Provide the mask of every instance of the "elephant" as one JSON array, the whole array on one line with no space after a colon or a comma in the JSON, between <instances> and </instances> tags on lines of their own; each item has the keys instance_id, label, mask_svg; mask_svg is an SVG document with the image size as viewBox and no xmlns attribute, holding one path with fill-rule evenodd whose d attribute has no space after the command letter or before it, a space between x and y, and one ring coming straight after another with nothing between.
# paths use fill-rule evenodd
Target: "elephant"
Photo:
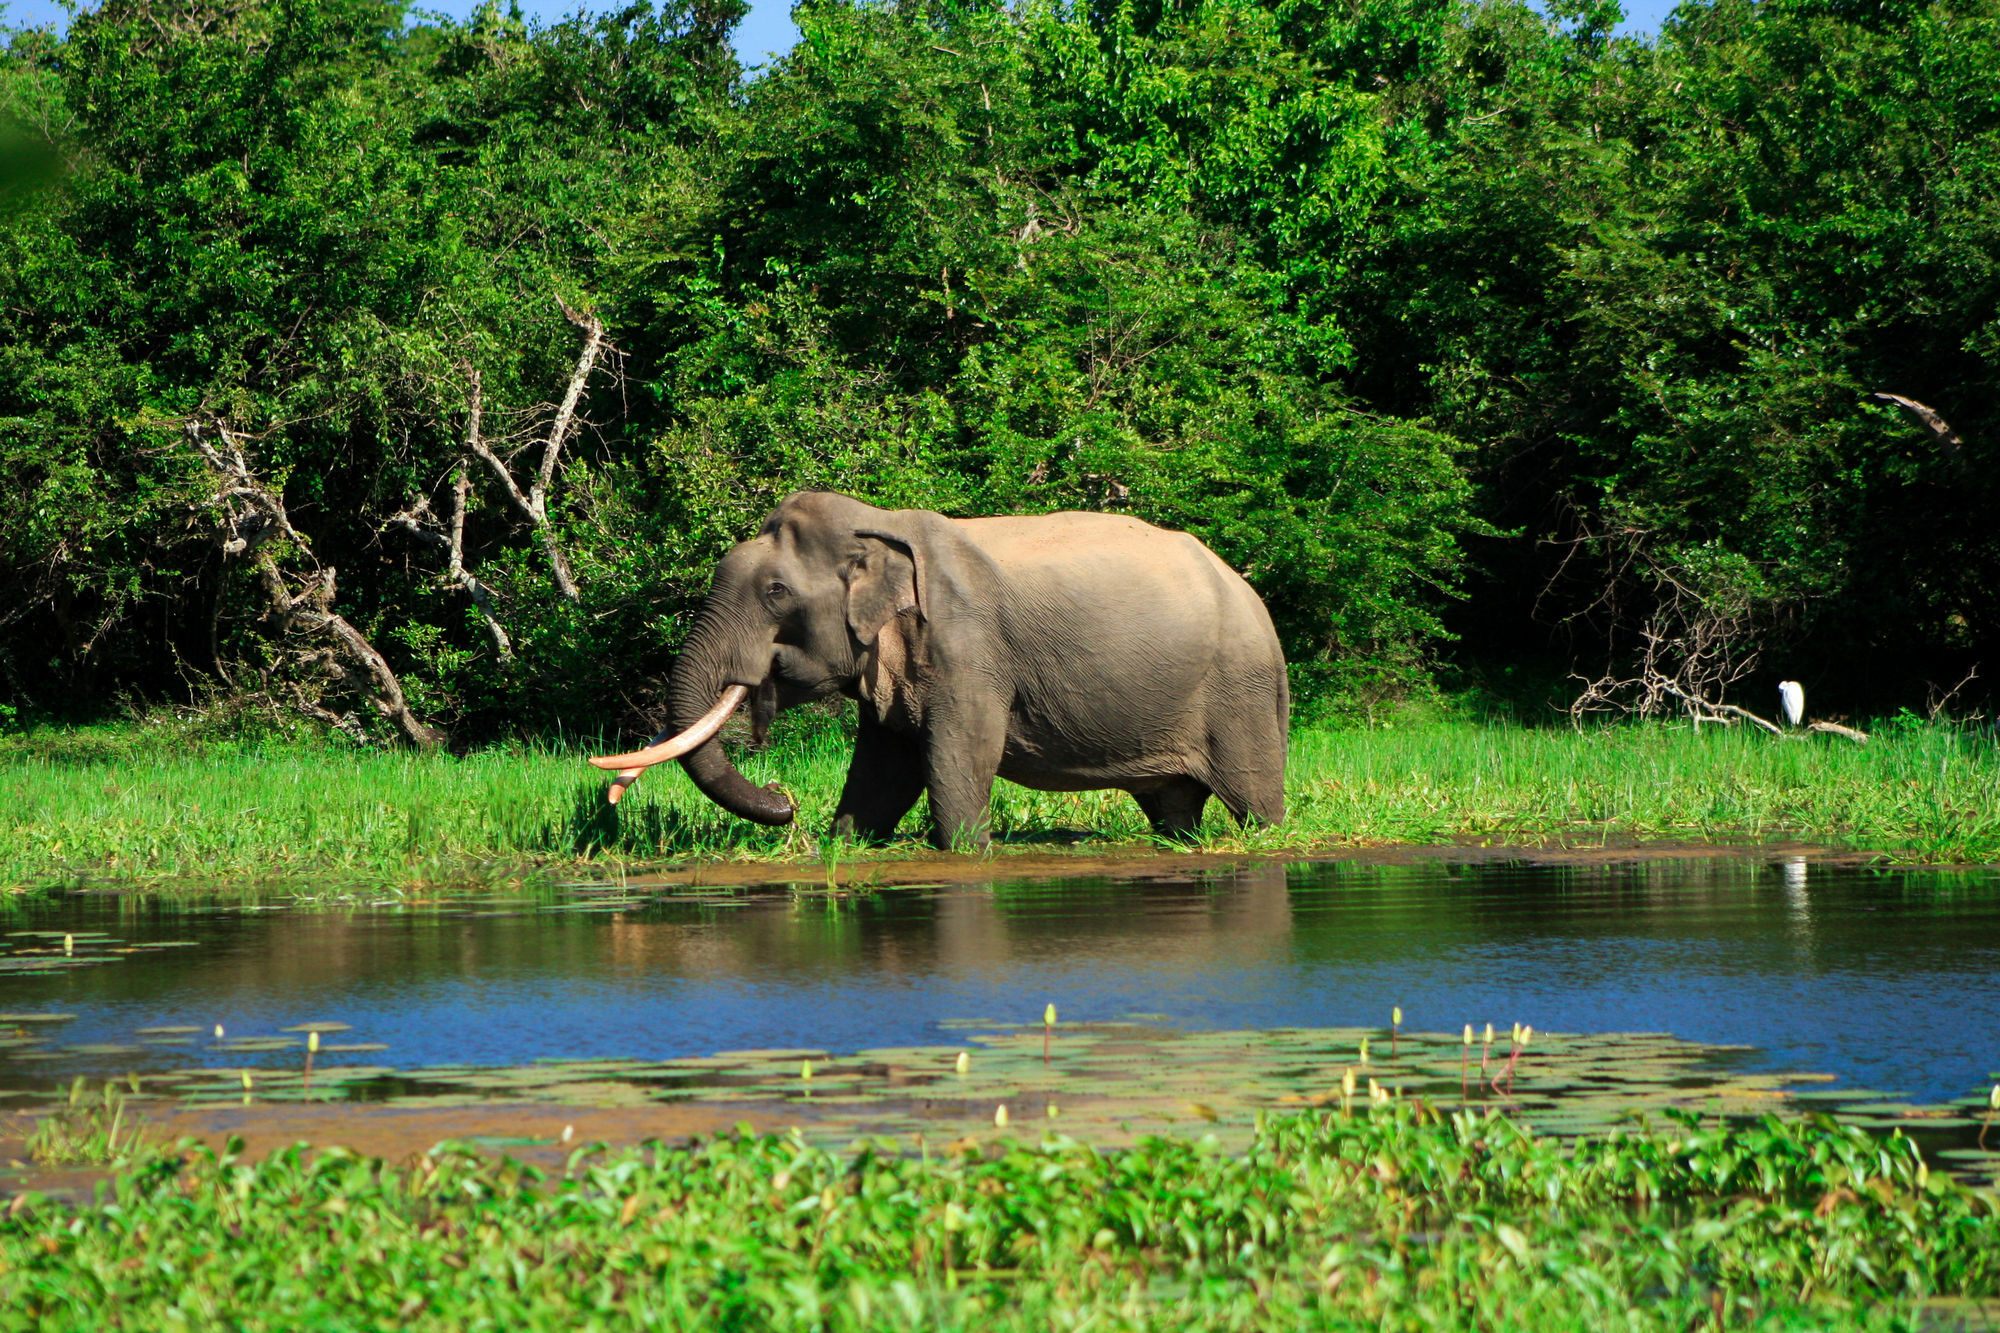
<instances>
[{"instance_id":1,"label":"elephant","mask_svg":"<svg viewBox=\"0 0 2000 1333\"><path fill-rule=\"evenodd\" d=\"M1184 839L1199 826L1209 796L1217 796L1240 824L1282 822L1290 705L1286 661L1267 609L1248 583L1195 537L1108 512L953 519L929 510L885 510L834 492L799 492L783 500L754 536L721 559L668 682L669 727L643 750L589 761L616 773L612 801L649 766L677 758L704 795L737 816L772 826L791 822L795 806L777 785L755 787L725 756L715 733L746 699L759 738L778 710L840 694L858 701L858 735L831 831L837 836L882 842L926 793L935 846L985 849L994 778L1046 791L1122 789L1133 794L1157 834Z\"/></svg>"}]
</instances>

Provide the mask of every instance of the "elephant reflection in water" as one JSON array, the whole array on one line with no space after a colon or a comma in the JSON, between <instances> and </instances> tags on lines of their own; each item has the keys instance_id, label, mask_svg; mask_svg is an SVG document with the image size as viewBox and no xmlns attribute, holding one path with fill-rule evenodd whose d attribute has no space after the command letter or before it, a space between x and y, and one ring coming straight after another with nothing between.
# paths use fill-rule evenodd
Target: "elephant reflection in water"
<instances>
[{"instance_id":1,"label":"elephant reflection in water","mask_svg":"<svg viewBox=\"0 0 2000 1333\"><path fill-rule=\"evenodd\" d=\"M1106 959L1121 969L1173 971L1256 955L1289 956L1293 927L1286 867L1267 863L1220 880L1113 884L1079 896L1074 910L1048 913L1045 898L1027 912L1011 910L1008 895L988 885L968 884L924 894L925 909L864 918L863 929L830 928L828 916L794 911L790 896L750 897L721 925L615 914L605 925L604 961L614 972L702 980L803 975L817 985L834 977L928 977L939 971L1004 977L1017 963L1041 968L1058 956L1095 969Z\"/></svg>"},{"instance_id":2,"label":"elephant reflection in water","mask_svg":"<svg viewBox=\"0 0 2000 1333\"><path fill-rule=\"evenodd\" d=\"M1195 538L1118 515L1087 513L957 520L924 510L886 511L838 494L806 492L785 499L754 536L724 556L670 679L671 727L643 751L591 760L614 772L613 800L650 765L678 758L701 792L737 816L776 826L794 818L793 802L775 786L755 787L726 758L715 733L748 700L758 737L780 709L840 694L859 701L858 739L833 823L836 835L883 841L926 793L936 846L981 849L988 843L991 788L996 776L1042 791L1122 789L1133 793L1156 832L1180 838L1195 831L1211 794L1241 823L1283 821L1289 697L1285 662L1267 610L1248 584Z\"/></svg>"}]
</instances>

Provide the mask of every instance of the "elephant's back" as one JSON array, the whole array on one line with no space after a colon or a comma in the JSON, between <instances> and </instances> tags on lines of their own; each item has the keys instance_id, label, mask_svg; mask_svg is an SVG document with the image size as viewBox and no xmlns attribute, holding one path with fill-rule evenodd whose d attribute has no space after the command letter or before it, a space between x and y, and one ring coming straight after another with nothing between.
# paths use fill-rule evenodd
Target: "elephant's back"
<instances>
[{"instance_id":1,"label":"elephant's back","mask_svg":"<svg viewBox=\"0 0 2000 1333\"><path fill-rule=\"evenodd\" d=\"M1068 729L1053 716L1076 704L1082 717L1117 717L1121 728L1160 727L1172 735L1222 697L1256 697L1284 690L1283 654L1266 608L1248 584L1195 537L1120 515L1077 513L1039 517L963 520L967 535L1000 569L1007 591L995 619L1013 653L1011 677L1024 707L1047 709L1050 726Z\"/></svg>"},{"instance_id":2,"label":"elephant's back","mask_svg":"<svg viewBox=\"0 0 2000 1333\"><path fill-rule=\"evenodd\" d=\"M1191 645L1172 643L1177 625L1205 637L1221 627L1235 637L1277 644L1262 602L1243 578L1191 534L1160 528L1126 515L1066 511L1054 514L953 520L970 540L1002 570L1010 587L1032 613L1062 620L1077 616L1101 631L1144 627L1163 639L1157 647L1184 651Z\"/></svg>"},{"instance_id":3,"label":"elephant's back","mask_svg":"<svg viewBox=\"0 0 2000 1333\"><path fill-rule=\"evenodd\" d=\"M1113 565L1149 577L1206 580L1217 571L1236 575L1192 534L1160 528L1130 516L1090 512L1064 512L1046 515L953 519L970 541L1013 577L1056 577L1081 582Z\"/></svg>"}]
</instances>

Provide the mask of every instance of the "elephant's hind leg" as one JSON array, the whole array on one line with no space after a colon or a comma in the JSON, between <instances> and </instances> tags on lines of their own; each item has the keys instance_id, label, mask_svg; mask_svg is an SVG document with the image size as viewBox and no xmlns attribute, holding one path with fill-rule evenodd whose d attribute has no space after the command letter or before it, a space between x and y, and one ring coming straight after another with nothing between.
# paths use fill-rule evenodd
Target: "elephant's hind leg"
<instances>
[{"instance_id":1,"label":"elephant's hind leg","mask_svg":"<svg viewBox=\"0 0 2000 1333\"><path fill-rule=\"evenodd\" d=\"M1198 832L1206 803L1211 794L1209 787L1197 779L1181 776L1153 789L1133 794L1157 836L1179 840L1191 840Z\"/></svg>"},{"instance_id":2,"label":"elephant's hind leg","mask_svg":"<svg viewBox=\"0 0 2000 1333\"><path fill-rule=\"evenodd\" d=\"M1240 826L1248 826L1254 821L1260 825L1273 826L1283 823L1286 811L1281 783L1253 781L1236 783L1218 779L1215 793Z\"/></svg>"},{"instance_id":3,"label":"elephant's hind leg","mask_svg":"<svg viewBox=\"0 0 2000 1333\"><path fill-rule=\"evenodd\" d=\"M1247 825L1253 820L1269 827L1283 823L1286 813L1283 777L1287 742L1282 730L1269 726L1230 731L1211 736L1210 768L1206 776L1210 787L1240 825Z\"/></svg>"}]
</instances>

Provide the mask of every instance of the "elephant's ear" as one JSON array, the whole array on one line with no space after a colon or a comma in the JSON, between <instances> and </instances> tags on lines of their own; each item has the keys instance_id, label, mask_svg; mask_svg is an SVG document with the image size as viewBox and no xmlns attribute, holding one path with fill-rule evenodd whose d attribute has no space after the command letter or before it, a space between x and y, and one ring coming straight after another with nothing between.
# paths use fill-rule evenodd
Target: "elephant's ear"
<instances>
[{"instance_id":1,"label":"elephant's ear","mask_svg":"<svg viewBox=\"0 0 2000 1333\"><path fill-rule=\"evenodd\" d=\"M851 633L863 646L873 644L883 625L902 612L916 608L922 614L918 564L909 546L887 533L862 532L863 554L849 567L846 614Z\"/></svg>"}]
</instances>

